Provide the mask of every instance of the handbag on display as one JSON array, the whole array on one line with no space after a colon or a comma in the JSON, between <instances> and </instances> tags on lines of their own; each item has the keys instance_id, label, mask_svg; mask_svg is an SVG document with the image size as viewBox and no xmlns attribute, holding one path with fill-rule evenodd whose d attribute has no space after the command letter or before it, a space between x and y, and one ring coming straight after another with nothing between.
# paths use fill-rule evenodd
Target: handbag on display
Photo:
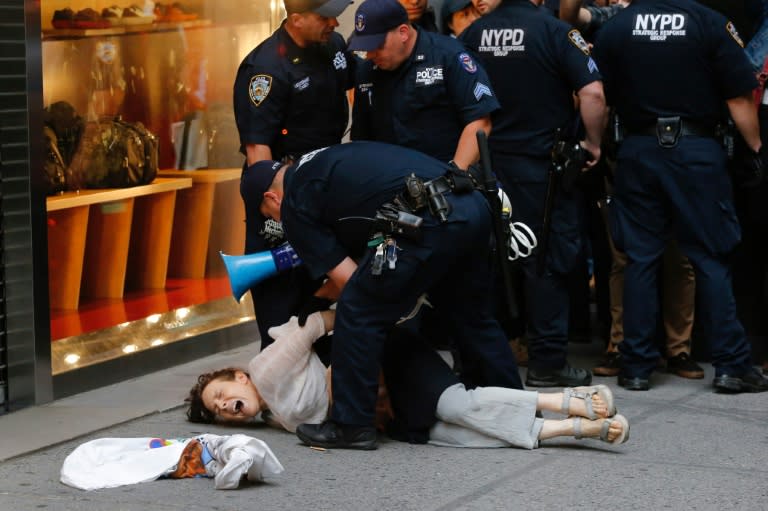
<instances>
[{"instance_id":1,"label":"handbag on display","mask_svg":"<svg viewBox=\"0 0 768 511\"><path fill-rule=\"evenodd\" d=\"M122 188L150 184L157 176L159 161L159 145L157 137L140 122L128 122L119 117L101 119L94 121L84 121L69 103L60 101L47 106L44 124L45 149L44 176L48 195L64 191L93 188Z\"/></svg>"}]
</instances>

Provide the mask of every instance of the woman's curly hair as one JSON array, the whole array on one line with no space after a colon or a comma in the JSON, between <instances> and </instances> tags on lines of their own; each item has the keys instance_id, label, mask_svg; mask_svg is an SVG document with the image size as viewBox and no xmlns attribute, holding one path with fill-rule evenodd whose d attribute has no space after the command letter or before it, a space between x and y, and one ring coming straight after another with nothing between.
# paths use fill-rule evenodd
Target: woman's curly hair
<instances>
[{"instance_id":1,"label":"woman's curly hair","mask_svg":"<svg viewBox=\"0 0 768 511\"><path fill-rule=\"evenodd\" d=\"M238 371L244 372L247 376L248 373L238 368L230 367L224 369L202 374L198 377L197 382L191 389L188 396L184 401L190 404L186 414L189 421L197 423L214 423L216 415L204 406L202 398L202 393L209 383L215 380L220 379L224 381L233 381Z\"/></svg>"}]
</instances>

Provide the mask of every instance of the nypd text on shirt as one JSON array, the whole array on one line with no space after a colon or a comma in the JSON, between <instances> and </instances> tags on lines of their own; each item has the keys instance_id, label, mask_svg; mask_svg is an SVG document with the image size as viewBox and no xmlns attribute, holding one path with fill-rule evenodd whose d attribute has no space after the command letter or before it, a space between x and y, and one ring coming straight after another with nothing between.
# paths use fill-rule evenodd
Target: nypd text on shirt
<instances>
[{"instance_id":1,"label":"nypd text on shirt","mask_svg":"<svg viewBox=\"0 0 768 511\"><path fill-rule=\"evenodd\" d=\"M526 32L522 29L516 29L506 28L504 29L484 29L482 33L480 45L477 51L485 53L493 53L493 55L501 57L506 56L511 52L520 52L525 51L524 38Z\"/></svg>"},{"instance_id":2,"label":"nypd text on shirt","mask_svg":"<svg viewBox=\"0 0 768 511\"><path fill-rule=\"evenodd\" d=\"M665 41L669 37L682 37L686 36L686 26L687 22L686 15L677 13L678 14L637 14L635 18L635 24L632 33L633 36L646 37L651 41Z\"/></svg>"}]
</instances>

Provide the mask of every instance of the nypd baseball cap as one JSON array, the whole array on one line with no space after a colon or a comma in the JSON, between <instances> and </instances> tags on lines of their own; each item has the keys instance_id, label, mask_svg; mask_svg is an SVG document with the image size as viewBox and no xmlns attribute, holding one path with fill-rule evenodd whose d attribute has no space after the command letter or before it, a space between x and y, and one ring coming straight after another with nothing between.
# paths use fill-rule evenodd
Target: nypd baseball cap
<instances>
[{"instance_id":1,"label":"nypd baseball cap","mask_svg":"<svg viewBox=\"0 0 768 511\"><path fill-rule=\"evenodd\" d=\"M321 16L332 18L338 17L349 5L353 3L351 0L284 0L284 4L285 8L288 13L298 13L313 12Z\"/></svg>"},{"instance_id":2,"label":"nypd baseball cap","mask_svg":"<svg viewBox=\"0 0 768 511\"><path fill-rule=\"evenodd\" d=\"M370 51L378 49L384 44L387 33L402 24L408 24L408 15L404 7L396 0L365 0L356 10L354 22L355 29L348 42L348 48L352 51Z\"/></svg>"},{"instance_id":3,"label":"nypd baseball cap","mask_svg":"<svg viewBox=\"0 0 768 511\"><path fill-rule=\"evenodd\" d=\"M253 205L257 208L260 207L265 192L269 190L279 169L283 166L282 162L270 160L263 160L255 163L247 167L243 173L241 180L241 193L248 203Z\"/></svg>"}]
</instances>

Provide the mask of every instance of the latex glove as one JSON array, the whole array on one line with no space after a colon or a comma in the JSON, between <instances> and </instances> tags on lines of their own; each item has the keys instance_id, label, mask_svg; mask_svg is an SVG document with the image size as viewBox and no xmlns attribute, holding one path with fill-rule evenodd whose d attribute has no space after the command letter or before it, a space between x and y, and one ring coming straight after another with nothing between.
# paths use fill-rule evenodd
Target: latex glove
<instances>
[{"instance_id":1,"label":"latex glove","mask_svg":"<svg viewBox=\"0 0 768 511\"><path fill-rule=\"evenodd\" d=\"M304 326L299 326L297 317L293 317L286 323L277 327L273 327L268 330L268 334L277 342L283 339L289 339L289 342L294 343L304 342L310 345L326 333L323 318L320 312L316 312L308 315Z\"/></svg>"},{"instance_id":2,"label":"latex glove","mask_svg":"<svg viewBox=\"0 0 768 511\"><path fill-rule=\"evenodd\" d=\"M300 329L297 316L292 316L287 322L281 325L272 327L268 329L268 334L272 339L276 340L281 337L289 335L296 330Z\"/></svg>"}]
</instances>

